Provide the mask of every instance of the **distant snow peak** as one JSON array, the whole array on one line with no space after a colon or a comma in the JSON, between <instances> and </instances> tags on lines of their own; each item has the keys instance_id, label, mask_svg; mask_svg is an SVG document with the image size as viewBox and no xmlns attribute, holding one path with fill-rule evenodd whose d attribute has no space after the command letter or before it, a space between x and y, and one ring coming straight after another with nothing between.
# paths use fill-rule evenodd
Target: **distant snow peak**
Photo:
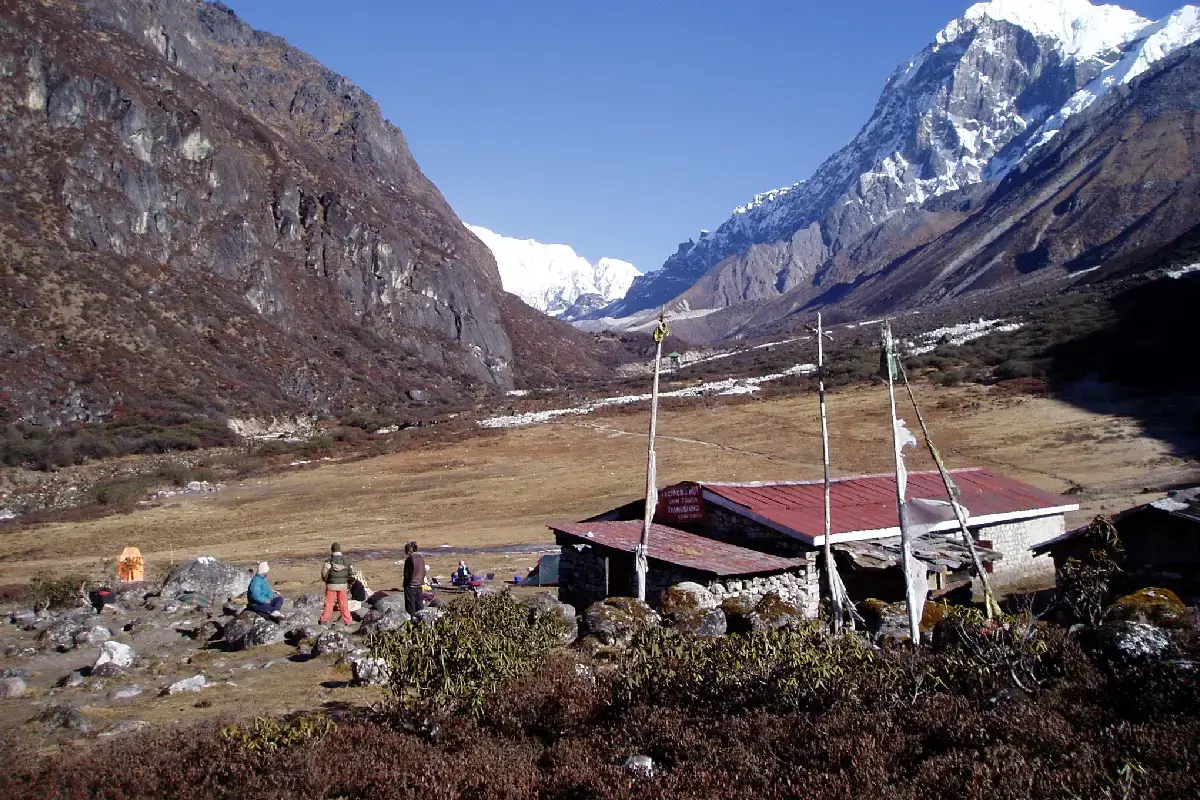
<instances>
[{"instance_id":1,"label":"distant snow peak","mask_svg":"<svg viewBox=\"0 0 1200 800\"><path fill-rule=\"evenodd\" d=\"M972 5L962 18L973 23L986 18L1010 23L1028 31L1038 38L1057 40L1062 54L1082 59L1095 57L1117 48L1136 37L1139 31L1151 22L1134 12L1115 5L1095 5L1087 0L992 0Z\"/></svg>"},{"instance_id":2,"label":"distant snow peak","mask_svg":"<svg viewBox=\"0 0 1200 800\"><path fill-rule=\"evenodd\" d=\"M546 244L533 239L520 239L503 236L483 227L467 224L467 228L489 247L495 257L504 290L515 294L531 307L555 316L562 314L583 295L600 295L607 303L623 298L635 278L642 274L632 263L604 256L593 265L566 244Z\"/></svg>"}]
</instances>

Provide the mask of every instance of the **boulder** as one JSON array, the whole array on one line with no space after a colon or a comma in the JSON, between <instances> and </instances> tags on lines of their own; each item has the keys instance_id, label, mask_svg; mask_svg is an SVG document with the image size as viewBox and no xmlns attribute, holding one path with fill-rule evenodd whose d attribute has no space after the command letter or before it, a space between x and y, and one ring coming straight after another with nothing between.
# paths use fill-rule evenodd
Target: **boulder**
<instances>
[{"instance_id":1,"label":"boulder","mask_svg":"<svg viewBox=\"0 0 1200 800\"><path fill-rule=\"evenodd\" d=\"M1168 631L1146 623L1118 620L1105 623L1101 627L1086 629L1080 634L1080 642L1097 659L1112 665L1124 667L1149 665L1157 662L1167 656L1173 648Z\"/></svg>"},{"instance_id":2,"label":"boulder","mask_svg":"<svg viewBox=\"0 0 1200 800\"><path fill-rule=\"evenodd\" d=\"M243 650L255 647L281 643L285 638L283 628L272 621L253 613L244 613L225 626L221 637L226 649L233 650Z\"/></svg>"},{"instance_id":3,"label":"boulder","mask_svg":"<svg viewBox=\"0 0 1200 800\"><path fill-rule=\"evenodd\" d=\"M137 732L142 730L149 726L148 722L141 720L127 720L109 727L98 733L97 736L104 737L119 735Z\"/></svg>"},{"instance_id":4,"label":"boulder","mask_svg":"<svg viewBox=\"0 0 1200 800\"><path fill-rule=\"evenodd\" d=\"M299 609L319 608L323 607L323 598L316 595L304 594L296 597L292 604L294 608Z\"/></svg>"},{"instance_id":5,"label":"boulder","mask_svg":"<svg viewBox=\"0 0 1200 800\"><path fill-rule=\"evenodd\" d=\"M718 636L727 633L727 621L725 613L715 608L711 608L676 612L671 618L670 623L672 628L681 632L699 636Z\"/></svg>"},{"instance_id":6,"label":"boulder","mask_svg":"<svg viewBox=\"0 0 1200 800\"><path fill-rule=\"evenodd\" d=\"M92 725L78 708L70 704L57 704L45 709L30 721L39 724L43 731L50 733L62 729L68 729L88 734L92 729Z\"/></svg>"},{"instance_id":7,"label":"boulder","mask_svg":"<svg viewBox=\"0 0 1200 800\"><path fill-rule=\"evenodd\" d=\"M857 609L871 638L872 643L880 646L897 644L911 639L907 612L906 602L887 603L877 599L871 598L858 603ZM942 634L937 634L932 638L939 638Z\"/></svg>"},{"instance_id":8,"label":"boulder","mask_svg":"<svg viewBox=\"0 0 1200 800\"><path fill-rule=\"evenodd\" d=\"M120 677L123 673L123 669L115 663L110 661L91 668L88 674L90 678L104 679Z\"/></svg>"},{"instance_id":9,"label":"boulder","mask_svg":"<svg viewBox=\"0 0 1200 800\"><path fill-rule=\"evenodd\" d=\"M445 612L441 608L425 607L412 616L412 623L429 625L436 622L444 616Z\"/></svg>"},{"instance_id":10,"label":"boulder","mask_svg":"<svg viewBox=\"0 0 1200 800\"><path fill-rule=\"evenodd\" d=\"M207 681L204 675L200 674L186 679L179 680L169 685L163 692L165 695L174 695L187 692L197 692L207 686Z\"/></svg>"},{"instance_id":11,"label":"boulder","mask_svg":"<svg viewBox=\"0 0 1200 800\"><path fill-rule=\"evenodd\" d=\"M584 613L584 619L587 631L604 645L622 647L628 646L636 633L658 626L661 621L659 615L643 602L630 598L609 598L604 601L592 604Z\"/></svg>"},{"instance_id":12,"label":"boulder","mask_svg":"<svg viewBox=\"0 0 1200 800\"><path fill-rule=\"evenodd\" d=\"M716 598L711 591L697 583L691 582L683 582L670 587L663 592L659 610L662 614L669 616L682 612L688 612L700 610L714 609L719 606Z\"/></svg>"},{"instance_id":13,"label":"boulder","mask_svg":"<svg viewBox=\"0 0 1200 800\"><path fill-rule=\"evenodd\" d=\"M236 616L246 610L246 604L230 599L223 604L222 609L222 614L229 616Z\"/></svg>"},{"instance_id":14,"label":"boulder","mask_svg":"<svg viewBox=\"0 0 1200 800\"><path fill-rule=\"evenodd\" d=\"M749 617L750 626L752 631L767 631L787 628L792 629L798 628L806 619L802 610L797 606L782 599L776 592L768 592L759 602Z\"/></svg>"},{"instance_id":15,"label":"boulder","mask_svg":"<svg viewBox=\"0 0 1200 800\"><path fill-rule=\"evenodd\" d=\"M316 637L312 650L313 655L320 656L333 653L345 653L353 650L353 646L347 636L342 632L330 630L322 633Z\"/></svg>"},{"instance_id":16,"label":"boulder","mask_svg":"<svg viewBox=\"0 0 1200 800\"><path fill-rule=\"evenodd\" d=\"M285 640L297 645L305 641L316 640L322 635L323 629L318 625L303 624L292 627L285 632Z\"/></svg>"},{"instance_id":17,"label":"boulder","mask_svg":"<svg viewBox=\"0 0 1200 800\"><path fill-rule=\"evenodd\" d=\"M365 685L386 686L390 679L390 669L384 659L372 656L366 651L360 650L353 653L345 658L352 668L353 682L357 685Z\"/></svg>"},{"instance_id":18,"label":"boulder","mask_svg":"<svg viewBox=\"0 0 1200 800\"><path fill-rule=\"evenodd\" d=\"M531 624L540 619L550 617L562 625L563 631L559 641L562 646L568 646L574 643L579 635L579 623L574 605L563 603L550 592L540 592L526 599L529 610L529 620Z\"/></svg>"},{"instance_id":19,"label":"boulder","mask_svg":"<svg viewBox=\"0 0 1200 800\"><path fill-rule=\"evenodd\" d=\"M84 628L75 632L73 639L75 647L104 643L110 639L112 634L108 629L102 626L93 626L88 628Z\"/></svg>"},{"instance_id":20,"label":"boulder","mask_svg":"<svg viewBox=\"0 0 1200 800\"><path fill-rule=\"evenodd\" d=\"M131 699L138 696L144 692L143 688L137 684L117 689L109 693L108 697L113 700L120 700Z\"/></svg>"},{"instance_id":21,"label":"boulder","mask_svg":"<svg viewBox=\"0 0 1200 800\"><path fill-rule=\"evenodd\" d=\"M1176 594L1167 589L1148 587L1122 597L1112 604L1109 613L1109 620L1136 622L1174 629L1184 629L1194 627L1196 623L1196 615Z\"/></svg>"},{"instance_id":22,"label":"boulder","mask_svg":"<svg viewBox=\"0 0 1200 800\"><path fill-rule=\"evenodd\" d=\"M742 594L724 598L721 603L720 608L725 615L727 633L748 633L752 630L751 617L758 603L758 599L751 596Z\"/></svg>"},{"instance_id":23,"label":"boulder","mask_svg":"<svg viewBox=\"0 0 1200 800\"><path fill-rule=\"evenodd\" d=\"M132 609L144 604L150 589L143 583L115 586L112 602L126 609Z\"/></svg>"},{"instance_id":24,"label":"boulder","mask_svg":"<svg viewBox=\"0 0 1200 800\"><path fill-rule=\"evenodd\" d=\"M80 669L72 672L60 679L56 685L61 688L74 688L84 683L86 677Z\"/></svg>"},{"instance_id":25,"label":"boulder","mask_svg":"<svg viewBox=\"0 0 1200 800\"><path fill-rule=\"evenodd\" d=\"M374 632L396 630L402 628L410 622L410 618L408 614L402 611L390 611L386 612L376 609L369 612L364 616L358 633L365 635Z\"/></svg>"},{"instance_id":26,"label":"boulder","mask_svg":"<svg viewBox=\"0 0 1200 800\"><path fill-rule=\"evenodd\" d=\"M107 663L112 663L119 667L129 667L133 662L135 654L132 648L126 644L114 641L106 641L102 644L100 654L93 666L93 669Z\"/></svg>"},{"instance_id":27,"label":"boulder","mask_svg":"<svg viewBox=\"0 0 1200 800\"><path fill-rule=\"evenodd\" d=\"M405 599L402 593L389 595L381 593L377 593L369 599L368 604L374 609L383 612L397 612L406 613Z\"/></svg>"},{"instance_id":28,"label":"boulder","mask_svg":"<svg viewBox=\"0 0 1200 800\"><path fill-rule=\"evenodd\" d=\"M77 621L69 617L55 620L48 625L41 633L38 638L38 647L42 649L52 649L62 652L66 652L76 647L75 638L76 633L80 631L81 627Z\"/></svg>"},{"instance_id":29,"label":"boulder","mask_svg":"<svg viewBox=\"0 0 1200 800\"><path fill-rule=\"evenodd\" d=\"M213 605L222 604L229 599L245 593L252 576L249 570L209 557L201 557L182 563L171 570L160 591L161 597L165 599L180 599L187 595L194 597L198 595L210 598Z\"/></svg>"},{"instance_id":30,"label":"boulder","mask_svg":"<svg viewBox=\"0 0 1200 800\"><path fill-rule=\"evenodd\" d=\"M0 680L0 698L15 698L23 696L27 690L26 682L20 677L5 677Z\"/></svg>"}]
</instances>

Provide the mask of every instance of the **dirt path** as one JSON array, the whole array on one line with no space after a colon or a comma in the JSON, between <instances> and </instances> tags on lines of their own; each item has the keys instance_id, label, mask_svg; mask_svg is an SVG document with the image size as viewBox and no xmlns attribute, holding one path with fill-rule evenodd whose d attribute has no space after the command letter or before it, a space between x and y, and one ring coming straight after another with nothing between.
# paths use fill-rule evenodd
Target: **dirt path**
<instances>
[{"instance_id":1,"label":"dirt path","mask_svg":"<svg viewBox=\"0 0 1200 800\"><path fill-rule=\"evenodd\" d=\"M550 541L546 523L582 518L635 498L641 493L645 452L644 411L621 409L478 437L458 444L346 463L331 463L230 487L215 496L174 501L126 515L84 522L47 524L25 532L0 534L0 582L21 580L39 566L94 568L128 544L138 545L152 562L162 563L204 553L238 561L290 559L298 572L280 579L310 582L306 572L334 538L350 551L394 550L414 538L430 551L435 570L449 571L455 561L437 558L437 545L481 546ZM1083 507L1071 522L1146 500L1140 489L1194 473L1196 465L1172 455L1165 444L1143 436L1137 423L1127 418L1095 414L1055 400L1033 397L995 397L982 387L920 388L919 397L937 440L953 467L986 466L1056 492L1074 488ZM660 481L811 479L820 477L820 442L812 395L729 404L719 401L689 409L666 409L660 424L659 471ZM834 475L889 471L886 393L881 388L859 387L830 395L830 422ZM533 556L496 555L472 565L510 575L532 566ZM910 456L910 469L932 467L923 453ZM391 580L393 563L375 564L381 581Z\"/></svg>"}]
</instances>

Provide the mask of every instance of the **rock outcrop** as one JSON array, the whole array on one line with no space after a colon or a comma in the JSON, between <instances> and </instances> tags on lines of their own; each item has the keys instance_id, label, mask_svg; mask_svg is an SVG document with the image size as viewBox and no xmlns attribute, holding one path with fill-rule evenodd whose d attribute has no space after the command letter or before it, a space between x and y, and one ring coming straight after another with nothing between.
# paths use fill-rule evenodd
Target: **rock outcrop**
<instances>
[{"instance_id":1,"label":"rock outcrop","mask_svg":"<svg viewBox=\"0 0 1200 800\"><path fill-rule=\"evenodd\" d=\"M507 328L536 314L500 306L504 297L494 259L484 245L466 230L433 184L421 173L402 134L360 88L275 36L252 29L223 4L191 0L33 0L0 7L0 238L5 242L4 293L0 298L0 348L6 355L0 391L18 418L43 424L105 420L126 404L174 399L177 408L323 414L382 402L403 404L406 390L433 387L440 398L470 387L512 387L514 350Z\"/></svg>"},{"instance_id":2,"label":"rock outcrop","mask_svg":"<svg viewBox=\"0 0 1200 800\"><path fill-rule=\"evenodd\" d=\"M172 599L187 595L201 595L209 599L212 606L219 606L229 599L246 593L252 574L246 569L207 556L189 560L173 568L164 582L160 592L161 598Z\"/></svg>"}]
</instances>

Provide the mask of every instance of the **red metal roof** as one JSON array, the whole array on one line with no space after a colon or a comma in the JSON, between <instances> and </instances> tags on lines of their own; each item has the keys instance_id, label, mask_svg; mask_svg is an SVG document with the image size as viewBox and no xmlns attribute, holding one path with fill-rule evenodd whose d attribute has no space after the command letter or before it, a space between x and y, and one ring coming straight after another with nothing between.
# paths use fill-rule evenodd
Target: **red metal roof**
<instances>
[{"instance_id":1,"label":"red metal roof","mask_svg":"<svg viewBox=\"0 0 1200 800\"><path fill-rule=\"evenodd\" d=\"M648 545L648 558L654 559L721 576L746 575L792 569L809 563L804 559L785 558L758 552L693 534L656 523L651 526ZM554 531L590 543L632 553L640 540L642 521L597 521L559 524L548 526Z\"/></svg>"},{"instance_id":2,"label":"red metal roof","mask_svg":"<svg viewBox=\"0 0 1200 800\"><path fill-rule=\"evenodd\" d=\"M824 530L823 482L755 484L702 484L705 492L740 507L759 519L809 538L822 537ZM1040 510L1055 508L1070 510L1077 508L1069 499L980 468L952 470L952 475L961 492L960 501L969 513L969 520L997 515L1031 516ZM890 474L831 479L831 531L834 536L894 528L898 526L895 476ZM938 471L908 473L908 498L949 500Z\"/></svg>"}]
</instances>

